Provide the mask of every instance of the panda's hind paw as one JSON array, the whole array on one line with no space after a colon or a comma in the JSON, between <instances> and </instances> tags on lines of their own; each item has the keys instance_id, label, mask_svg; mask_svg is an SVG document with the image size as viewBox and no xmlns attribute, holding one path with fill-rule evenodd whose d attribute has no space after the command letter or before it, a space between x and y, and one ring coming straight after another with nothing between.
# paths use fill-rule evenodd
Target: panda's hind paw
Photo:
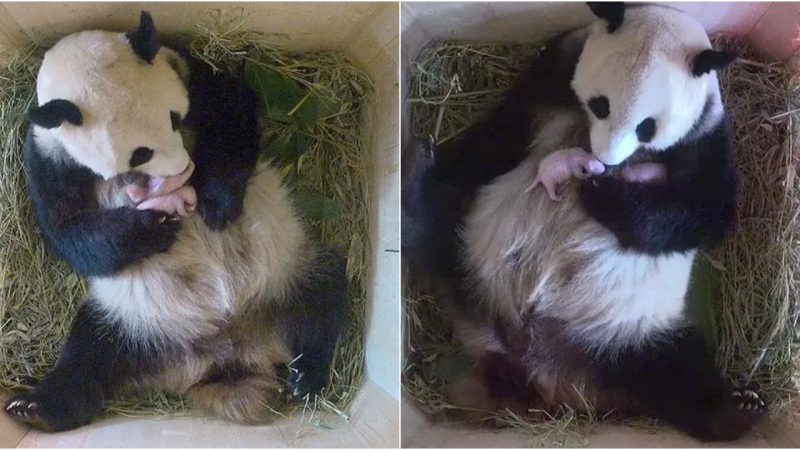
<instances>
[{"instance_id":1,"label":"panda's hind paw","mask_svg":"<svg viewBox=\"0 0 800 450\"><path fill-rule=\"evenodd\" d=\"M291 393L293 397L302 399L307 395L313 396L319 394L326 387L328 380L328 371L321 368L312 368L306 369L290 368L290 373L289 380Z\"/></svg>"},{"instance_id":2,"label":"panda's hind paw","mask_svg":"<svg viewBox=\"0 0 800 450\"><path fill-rule=\"evenodd\" d=\"M36 400L31 398L26 394L22 394L12 398L5 405L4 409L7 414L17 421L42 429L48 429L52 428L47 423L40 415L40 405Z\"/></svg>"},{"instance_id":3,"label":"panda's hind paw","mask_svg":"<svg viewBox=\"0 0 800 450\"><path fill-rule=\"evenodd\" d=\"M763 399L754 390L748 389L736 389L732 391L731 396L736 405L737 409L750 412L756 414L762 414L766 411L767 406Z\"/></svg>"}]
</instances>

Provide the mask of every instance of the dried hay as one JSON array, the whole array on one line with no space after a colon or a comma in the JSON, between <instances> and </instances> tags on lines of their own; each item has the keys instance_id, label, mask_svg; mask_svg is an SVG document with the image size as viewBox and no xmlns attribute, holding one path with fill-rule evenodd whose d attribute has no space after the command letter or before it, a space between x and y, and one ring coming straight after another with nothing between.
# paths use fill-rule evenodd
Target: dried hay
<instances>
[{"instance_id":1,"label":"dried hay","mask_svg":"<svg viewBox=\"0 0 800 450\"><path fill-rule=\"evenodd\" d=\"M699 292L699 303L700 319L715 342L720 366L737 383L757 384L777 411L797 394L796 377L800 332L797 321L800 297L798 281L798 231L797 216L800 209L800 181L797 176L800 99L797 73L781 63L763 63L745 43L732 38L714 39L715 47L739 51L744 58L721 75L723 95L734 124L740 177L739 230L714 251L698 259L718 291L717 302ZM413 65L410 95L412 132L418 136L434 136L440 142L452 139L498 102L524 64L536 55L538 46L485 44L445 41L424 48ZM440 419L452 407L441 394L441 388L468 365L452 335L452 330L433 299L405 277L403 305L407 326L407 352L403 378L403 390L423 411ZM542 422L530 422L506 412L497 414L496 420L538 436L533 445L585 444L585 433L595 420L594 414L579 414L569 411L561 417ZM657 424L649 419L624 422L638 428L651 428Z\"/></svg>"},{"instance_id":2,"label":"dried hay","mask_svg":"<svg viewBox=\"0 0 800 450\"><path fill-rule=\"evenodd\" d=\"M302 410L303 423L326 428L347 420L346 409L362 385L364 353L363 331L366 308L366 288L370 249L363 238L369 231L369 215L367 209L368 187L361 131L363 106L372 92L371 81L344 56L337 52L290 52L271 47L258 34L245 31L246 14L240 9L233 11L216 11L207 24L197 24L197 35L178 39L189 44L195 54L216 67L231 67L248 58L252 63L269 67L312 91L323 91L341 107L336 113L320 118L311 131L305 130L308 144L297 158L283 160L280 167L288 182L299 193L326 199L324 205L336 207L326 209L322 219L307 218L306 224L312 234L346 252L352 307L348 314L350 322L339 341L332 366L332 378L323 395L300 405L281 405L276 412L286 416ZM46 250L34 227L22 162L24 136L27 128L26 112L35 101L35 77L47 44L38 43L6 54L0 72L0 240L0 387L8 389L28 389L30 381L46 374L54 362L73 317L86 291L86 283ZM110 412L128 416L195 415L189 402L179 396L154 393L111 402L107 408ZM265 147L288 132L284 124L271 123L265 119Z\"/></svg>"}]
</instances>

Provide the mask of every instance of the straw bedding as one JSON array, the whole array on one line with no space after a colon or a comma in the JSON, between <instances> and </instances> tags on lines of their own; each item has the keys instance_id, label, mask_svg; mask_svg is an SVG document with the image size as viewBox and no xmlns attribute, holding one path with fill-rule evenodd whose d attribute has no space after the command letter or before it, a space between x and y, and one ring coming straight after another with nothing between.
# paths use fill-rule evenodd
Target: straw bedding
<instances>
[{"instance_id":1,"label":"straw bedding","mask_svg":"<svg viewBox=\"0 0 800 450\"><path fill-rule=\"evenodd\" d=\"M797 177L800 100L797 71L785 63L764 63L746 43L728 36L714 39L714 47L738 51L742 58L720 76L723 97L733 121L740 179L739 229L713 251L698 258L690 297L691 313L703 327L716 351L719 367L737 384L755 383L772 403L772 411L784 415L792 409L786 406L797 394L800 287L798 281L800 182ZM524 64L538 53L536 45L504 45L443 41L423 49L412 67L410 102L412 132L418 136L433 136L440 142L451 140L498 102ZM460 352L448 325L433 299L406 277L403 299L407 328L407 357L403 377L403 390L425 412L441 418L449 408L439 389L463 371L469 362ZM528 422L504 412L496 416L501 423L530 432L538 445L577 445L585 442L586 431L597 417L566 410L564 416L543 422ZM653 421L637 421L628 425L653 426Z\"/></svg>"},{"instance_id":2,"label":"straw bedding","mask_svg":"<svg viewBox=\"0 0 800 450\"><path fill-rule=\"evenodd\" d=\"M300 405L279 405L276 412L288 414L301 410L307 423L327 428L348 418L345 410L360 387L363 373L363 327L366 308L366 283L370 250L362 237L368 233L366 157L361 138L362 109L373 88L369 79L338 52L291 52L269 47L257 34L245 31L246 15L240 12L213 15L205 24L197 24L197 34L175 38L190 44L194 53L216 67L232 67L246 59L248 64L269 68L302 95L295 109L321 91L336 109L319 115L312 127L301 130L303 137L278 163L288 183L297 193L298 205L305 214L307 226L311 233L336 246L346 253L352 308L348 313L349 323L338 344L334 359L331 381L323 395ZM31 380L41 377L52 367L75 312L86 290L86 282L48 252L34 227L22 163L23 145L27 124L25 113L35 101L35 76L47 45L37 43L3 55L0 79L0 388L27 389ZM194 414L190 404L182 398L154 392L143 396L116 401L107 406L110 411L123 415ZM264 117L264 153L277 152L283 139L300 131Z\"/></svg>"}]
</instances>

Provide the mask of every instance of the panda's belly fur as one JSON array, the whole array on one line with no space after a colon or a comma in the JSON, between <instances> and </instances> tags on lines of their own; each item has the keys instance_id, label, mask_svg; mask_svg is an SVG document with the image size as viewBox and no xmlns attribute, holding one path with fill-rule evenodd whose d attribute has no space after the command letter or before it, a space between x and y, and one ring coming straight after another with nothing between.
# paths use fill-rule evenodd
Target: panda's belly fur
<instances>
[{"instance_id":1,"label":"panda's belly fur","mask_svg":"<svg viewBox=\"0 0 800 450\"><path fill-rule=\"evenodd\" d=\"M464 263L471 274L470 279L482 302L508 323L524 328L523 317L533 312L538 317L555 319L562 324L565 337L589 351L612 351L616 348L640 344L682 323L685 296L695 252L654 257L620 249L613 234L585 214L579 204L574 182L564 186L564 199L560 202L551 201L543 188L525 192L536 173L539 161L550 152L572 145L564 136L569 136L568 116L554 117L544 137L533 143L527 160L480 191L466 219L462 235L464 243Z\"/></svg>"},{"instance_id":2,"label":"panda's belly fur","mask_svg":"<svg viewBox=\"0 0 800 450\"><path fill-rule=\"evenodd\" d=\"M247 188L242 215L222 232L209 231L198 214L183 220L183 227L169 252L151 257L126 269L112 277L90 279L90 300L107 315L109 321L120 324L131 339L197 350L198 342L209 343L213 346L225 345L227 329L233 322L247 320L246 313L250 306L258 307L259 303L279 303L291 288L294 279L310 256L303 227L295 213L287 191L281 184L280 176L274 169L264 165L258 168ZM270 334L270 323L263 323L264 336ZM282 346L279 339L275 346Z\"/></svg>"}]
</instances>

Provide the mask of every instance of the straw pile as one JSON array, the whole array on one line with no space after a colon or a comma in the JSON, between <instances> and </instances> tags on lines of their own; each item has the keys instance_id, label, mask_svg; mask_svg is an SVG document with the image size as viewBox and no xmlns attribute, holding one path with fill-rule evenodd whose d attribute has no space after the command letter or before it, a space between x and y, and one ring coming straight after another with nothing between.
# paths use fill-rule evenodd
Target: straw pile
<instances>
[{"instance_id":1,"label":"straw pile","mask_svg":"<svg viewBox=\"0 0 800 450\"><path fill-rule=\"evenodd\" d=\"M366 160L361 140L361 115L364 104L372 90L371 81L338 52L288 52L268 46L258 35L243 30L246 16L240 11L236 15L228 12L213 16L207 25L197 25L197 35L177 39L189 44L195 54L216 67L241 68L244 62L251 71L265 67L302 95L305 102L318 96L337 109L314 117L315 122L302 130L292 129L290 123L278 123L265 116L265 155L276 158L288 184L295 189L298 203L311 233L346 253L352 308L348 314L350 322L341 338L334 357L331 382L322 396L301 405L284 405L278 412L288 415L301 408L307 423L324 427L348 418L344 412L361 386L364 353L363 330L366 307L366 286L370 248L363 238L368 232ZM27 123L25 114L35 100L35 76L46 46L39 44L5 55L0 72L0 256L0 388L25 389L31 380L39 378L52 367L75 312L86 290L86 283L46 250L34 227L22 163L22 150ZM123 415L194 414L190 404L180 397L154 392L144 396L113 402L108 410ZM291 133L304 135L302 139L286 140ZM279 154L279 150L291 147L292 152Z\"/></svg>"},{"instance_id":2,"label":"straw pile","mask_svg":"<svg viewBox=\"0 0 800 450\"><path fill-rule=\"evenodd\" d=\"M737 385L755 383L766 395L775 410L785 413L783 406L796 395L797 387L792 380L797 374L800 298L798 279L799 248L797 216L800 211L800 181L797 176L800 99L797 89L797 74L783 64L763 63L745 43L729 38L714 39L715 47L739 51L743 58L720 77L723 95L734 124L741 182L739 205L739 230L714 251L699 258L691 297L692 313L703 326L717 352L719 365ZM433 135L440 142L451 139L477 120L491 106L502 100L502 95L522 66L538 53L535 45L500 45L445 41L433 44L422 51L414 64L410 94L412 132L419 136ZM425 412L442 418L449 408L439 389L463 371L468 364L433 298L411 281L404 284L404 306L407 323L408 352L403 377L403 389ZM566 412L563 417L544 422L526 422L507 413L498 413L497 420L537 436L535 445L571 445L585 442L586 427L594 423L595 415ZM628 425L652 427L653 421L637 421Z\"/></svg>"}]
</instances>

